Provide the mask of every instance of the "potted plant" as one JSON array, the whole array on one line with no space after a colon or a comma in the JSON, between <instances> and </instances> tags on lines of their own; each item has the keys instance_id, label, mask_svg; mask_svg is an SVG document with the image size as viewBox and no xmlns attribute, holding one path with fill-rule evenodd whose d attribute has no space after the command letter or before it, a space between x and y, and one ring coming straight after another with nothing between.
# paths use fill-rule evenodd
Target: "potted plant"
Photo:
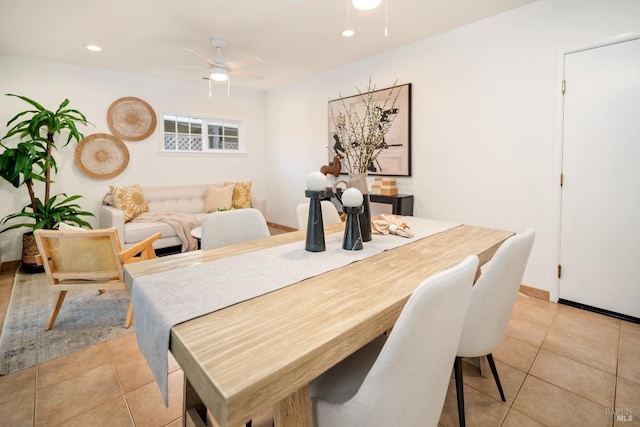
<instances>
[{"instance_id":1,"label":"potted plant","mask_svg":"<svg viewBox=\"0 0 640 427\"><path fill-rule=\"evenodd\" d=\"M16 188L23 186L27 189L30 202L18 212L8 215L1 220L0 224L5 225L15 219L21 220L2 229L0 233L25 226L31 230L23 235L22 263L25 270L39 270L36 262L37 250L32 232L38 229L54 229L58 223L64 222L91 229L91 225L82 218L94 216L91 212L83 211L76 201L82 196L68 196L64 193L51 195L52 174L58 171L53 151L57 149L55 137L64 131L68 131L68 137L61 146L66 146L74 139L77 143L85 137L78 131L78 125L85 125L89 124L85 116L75 109L68 109L69 100L65 99L55 112L46 109L38 103L26 97L12 94L6 94L24 100L34 108L19 113L7 123L8 131L0 141L0 176ZM15 136L21 140L14 146L9 146L7 140Z\"/></svg>"}]
</instances>

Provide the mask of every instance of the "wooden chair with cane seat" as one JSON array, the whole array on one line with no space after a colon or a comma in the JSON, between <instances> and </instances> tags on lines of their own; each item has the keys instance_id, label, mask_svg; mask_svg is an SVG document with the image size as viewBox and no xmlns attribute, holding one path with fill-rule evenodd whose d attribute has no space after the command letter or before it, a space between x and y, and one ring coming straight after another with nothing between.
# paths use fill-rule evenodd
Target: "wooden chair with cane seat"
<instances>
[{"instance_id":1,"label":"wooden chair with cane seat","mask_svg":"<svg viewBox=\"0 0 640 427\"><path fill-rule=\"evenodd\" d=\"M121 249L120 242L116 228L99 230L36 230L34 234L50 287L59 292L44 330L50 330L54 325L60 309L68 291L97 289L101 293L108 289L126 289L122 265L156 257L152 244L161 237L160 232L125 250ZM130 301L125 324L126 329L133 323L133 307Z\"/></svg>"}]
</instances>

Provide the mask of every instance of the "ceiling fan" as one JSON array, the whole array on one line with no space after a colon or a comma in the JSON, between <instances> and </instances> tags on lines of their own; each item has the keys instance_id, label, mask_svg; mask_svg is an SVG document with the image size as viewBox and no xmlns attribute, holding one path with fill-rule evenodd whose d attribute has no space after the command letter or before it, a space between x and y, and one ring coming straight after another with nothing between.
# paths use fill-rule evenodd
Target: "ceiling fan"
<instances>
[{"instance_id":1,"label":"ceiling fan","mask_svg":"<svg viewBox=\"0 0 640 427\"><path fill-rule=\"evenodd\" d=\"M197 56L203 60L208 64L209 74L205 79L209 80L210 85L211 81L220 82L227 82L229 86L229 76L234 75L263 80L264 76L249 72L241 69L253 63L263 61L258 57L252 57L229 61L224 58L222 50L226 45L225 40L220 38L212 38L210 41L217 51L213 58L209 58L191 49L185 48L182 49ZM211 97L211 86L209 93Z\"/></svg>"}]
</instances>

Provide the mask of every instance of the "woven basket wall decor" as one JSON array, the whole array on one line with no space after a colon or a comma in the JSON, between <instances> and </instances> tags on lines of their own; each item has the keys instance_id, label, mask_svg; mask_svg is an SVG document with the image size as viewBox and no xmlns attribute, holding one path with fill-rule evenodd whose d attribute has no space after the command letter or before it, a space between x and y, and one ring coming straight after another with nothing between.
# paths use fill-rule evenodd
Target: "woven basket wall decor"
<instances>
[{"instance_id":1,"label":"woven basket wall decor","mask_svg":"<svg viewBox=\"0 0 640 427\"><path fill-rule=\"evenodd\" d=\"M129 161L129 152L125 144L113 135L102 133L98 133L85 137L76 147L74 157L75 164L84 175L96 179L108 179L120 175L126 168Z\"/></svg>"},{"instance_id":2,"label":"woven basket wall decor","mask_svg":"<svg viewBox=\"0 0 640 427\"><path fill-rule=\"evenodd\" d=\"M155 113L153 109L148 103L141 99L133 97L123 97L113 102L109 108L107 114L108 127L114 135L123 140L130 141L140 141L150 136L155 130L157 121Z\"/></svg>"}]
</instances>

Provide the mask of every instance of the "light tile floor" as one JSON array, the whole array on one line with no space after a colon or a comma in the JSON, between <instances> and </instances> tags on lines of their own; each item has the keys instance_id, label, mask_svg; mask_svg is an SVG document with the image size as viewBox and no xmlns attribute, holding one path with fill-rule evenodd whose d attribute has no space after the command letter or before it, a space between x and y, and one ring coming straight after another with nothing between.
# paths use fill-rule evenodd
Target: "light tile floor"
<instances>
[{"instance_id":1,"label":"light tile floor","mask_svg":"<svg viewBox=\"0 0 640 427\"><path fill-rule=\"evenodd\" d=\"M501 402L493 378L482 378L477 368L465 362L465 396L467 425L472 426L640 426L640 325L520 295L517 300L505 339L494 355L507 399L506 403ZM180 426L181 417L183 374L175 362L170 364L170 407L164 407L159 392L132 333L0 378L0 426ZM454 383L452 379L440 422L441 426L458 426ZM0 320L4 317L14 276L12 270L0 274ZM267 411L253 419L256 427L271 426L272 412Z\"/></svg>"}]
</instances>

